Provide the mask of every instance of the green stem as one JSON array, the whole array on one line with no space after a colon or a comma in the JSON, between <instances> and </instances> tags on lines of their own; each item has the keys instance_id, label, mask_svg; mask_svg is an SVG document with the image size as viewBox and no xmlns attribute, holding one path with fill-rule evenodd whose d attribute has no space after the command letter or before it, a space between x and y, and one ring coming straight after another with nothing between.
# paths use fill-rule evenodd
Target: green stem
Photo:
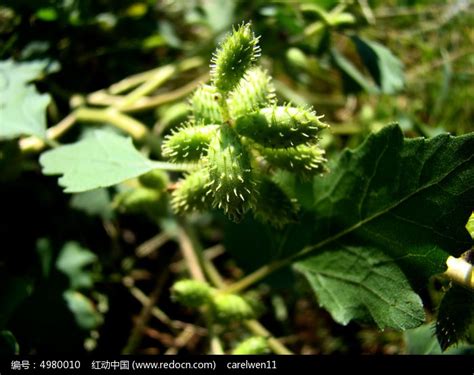
<instances>
[{"instance_id":1,"label":"green stem","mask_svg":"<svg viewBox=\"0 0 474 375\"><path fill-rule=\"evenodd\" d=\"M192 278L202 282L206 282L206 279L203 270L201 266L200 260L194 245L190 237L183 224L178 226L178 240L181 250L184 259L187 265Z\"/></svg>"},{"instance_id":2,"label":"green stem","mask_svg":"<svg viewBox=\"0 0 474 375\"><path fill-rule=\"evenodd\" d=\"M103 109L94 109L85 107L81 107L75 111L75 116L78 121L93 122L104 122L109 123L114 126L130 135L134 140L142 140L148 137L149 133L148 129L144 124L137 120L124 114L113 108Z\"/></svg>"},{"instance_id":3,"label":"green stem","mask_svg":"<svg viewBox=\"0 0 474 375\"><path fill-rule=\"evenodd\" d=\"M152 308L151 313L157 320L173 329L178 330L183 330L192 326L198 334L203 335L207 334L207 329L188 323L177 320L173 320L163 311L155 305ZM133 281L130 277L126 277L122 280L124 285L128 288L133 297L143 305L149 305L149 297L139 289L133 285Z\"/></svg>"},{"instance_id":4,"label":"green stem","mask_svg":"<svg viewBox=\"0 0 474 375\"><path fill-rule=\"evenodd\" d=\"M155 169L159 169L163 170L180 172L183 171L190 171L195 170L196 166L192 164L176 164L167 162L157 161L152 161L151 163Z\"/></svg>"},{"instance_id":5,"label":"green stem","mask_svg":"<svg viewBox=\"0 0 474 375\"><path fill-rule=\"evenodd\" d=\"M202 268L205 274L212 284L220 288L224 287L225 283L219 273L210 260L206 258L203 252L203 248L198 240L195 232L189 224L183 220L180 224L191 242L194 250Z\"/></svg>"},{"instance_id":6,"label":"green stem","mask_svg":"<svg viewBox=\"0 0 474 375\"><path fill-rule=\"evenodd\" d=\"M164 67L157 72L148 80L143 83L130 93L119 103L115 107L118 109L122 110L129 107L135 103L141 98L147 95L163 84L175 74L177 70L176 66L170 65Z\"/></svg>"},{"instance_id":7,"label":"green stem","mask_svg":"<svg viewBox=\"0 0 474 375\"><path fill-rule=\"evenodd\" d=\"M150 76L139 86L123 98L120 102L115 105L116 109L125 110L130 107L162 85L178 72L182 72L202 65L202 59L198 57L196 58L192 58L185 60L178 64L172 64L161 67Z\"/></svg>"},{"instance_id":8,"label":"green stem","mask_svg":"<svg viewBox=\"0 0 474 375\"><path fill-rule=\"evenodd\" d=\"M225 93L221 93L221 96L220 96L218 101L220 110L221 110L221 115L224 123L230 123L231 120L227 103Z\"/></svg>"},{"instance_id":9,"label":"green stem","mask_svg":"<svg viewBox=\"0 0 474 375\"><path fill-rule=\"evenodd\" d=\"M76 117L74 113L71 113L62 120L57 124L49 128L46 133L46 140L43 140L37 137L33 136L21 139L19 143L20 148L23 153L39 152L43 150L47 145L48 141L50 142L54 141L60 137L66 132L74 125L76 121Z\"/></svg>"},{"instance_id":10,"label":"green stem","mask_svg":"<svg viewBox=\"0 0 474 375\"><path fill-rule=\"evenodd\" d=\"M241 292L257 282L262 280L275 271L281 268L290 264L292 259L286 257L285 259L273 262L263 266L248 275L242 279L224 288L225 292L234 293Z\"/></svg>"},{"instance_id":11,"label":"green stem","mask_svg":"<svg viewBox=\"0 0 474 375\"><path fill-rule=\"evenodd\" d=\"M295 43L318 34L322 30L327 27L331 27L331 19L343 12L348 5L344 3L341 3L336 6L329 12L327 12L322 8L314 4L302 5L301 10L312 11L318 14L322 21L317 21L312 23L304 29L302 34L292 38L291 42Z\"/></svg>"},{"instance_id":12,"label":"green stem","mask_svg":"<svg viewBox=\"0 0 474 375\"><path fill-rule=\"evenodd\" d=\"M270 332L257 320L249 320L244 322L245 326L255 335L260 336L265 338L271 350L276 354L293 354L290 350L283 345L279 340L272 336L271 332ZM206 273L214 286L222 290L226 290L226 284L222 277L213 264L209 259L202 255L202 265L206 272Z\"/></svg>"},{"instance_id":13,"label":"green stem","mask_svg":"<svg viewBox=\"0 0 474 375\"><path fill-rule=\"evenodd\" d=\"M286 355L294 354L287 348L277 339L271 335L271 333L256 320L250 320L245 322L246 327L256 335L263 337L266 339L269 346L275 354Z\"/></svg>"},{"instance_id":14,"label":"green stem","mask_svg":"<svg viewBox=\"0 0 474 375\"><path fill-rule=\"evenodd\" d=\"M212 316L208 311L205 311L204 315L206 320L206 324L208 331L209 338L210 344L210 353L208 354L220 355L225 354L222 344L221 340L219 338L215 329L215 328Z\"/></svg>"},{"instance_id":15,"label":"green stem","mask_svg":"<svg viewBox=\"0 0 474 375\"><path fill-rule=\"evenodd\" d=\"M274 272L280 269L290 265L297 260L326 245L344 236L378 216L379 215L374 215L334 235L329 237L314 245L304 247L300 251L285 258L274 261L261 267L235 283L226 288L226 292L239 292L246 289L255 283L262 280Z\"/></svg>"},{"instance_id":16,"label":"green stem","mask_svg":"<svg viewBox=\"0 0 474 375\"><path fill-rule=\"evenodd\" d=\"M175 65L168 65L160 67L147 71L130 76L110 86L108 90L107 90L110 94L115 95L120 94L141 84L147 81L152 77L158 74L162 70ZM199 57L194 57L183 60L177 66L178 70L182 72L188 70L198 67L203 64L203 59Z\"/></svg>"},{"instance_id":17,"label":"green stem","mask_svg":"<svg viewBox=\"0 0 474 375\"><path fill-rule=\"evenodd\" d=\"M189 270L193 279L200 281L206 282L206 279L202 265L204 257L202 253L202 249L200 245L197 241L185 220L181 219L178 223L178 240ZM223 346L215 330L213 316L207 308L202 309L206 321L210 342L210 354L224 354Z\"/></svg>"},{"instance_id":18,"label":"green stem","mask_svg":"<svg viewBox=\"0 0 474 375\"><path fill-rule=\"evenodd\" d=\"M160 105L175 101L189 94L195 90L198 86L205 82L209 79L208 73L207 73L200 76L194 80L187 84L172 91L160 94L150 97L143 98L138 102L130 106L123 109L124 112L133 112L142 111L160 106Z\"/></svg>"}]
</instances>

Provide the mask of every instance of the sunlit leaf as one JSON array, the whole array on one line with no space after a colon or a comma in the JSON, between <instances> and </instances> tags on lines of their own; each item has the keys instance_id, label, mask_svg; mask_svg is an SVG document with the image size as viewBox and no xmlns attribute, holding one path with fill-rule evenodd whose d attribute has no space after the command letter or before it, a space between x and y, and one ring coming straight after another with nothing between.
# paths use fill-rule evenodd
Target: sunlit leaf
<instances>
[{"instance_id":1,"label":"sunlit leaf","mask_svg":"<svg viewBox=\"0 0 474 375\"><path fill-rule=\"evenodd\" d=\"M0 139L12 139L24 135L33 135L44 138L46 129L46 107L48 106L50 99L49 95L39 93L31 81L39 77L48 64L44 61L36 61L25 63L17 63L12 60L0 62Z\"/></svg>"},{"instance_id":2,"label":"sunlit leaf","mask_svg":"<svg viewBox=\"0 0 474 375\"><path fill-rule=\"evenodd\" d=\"M298 269L303 272L315 289L319 297L322 291L325 297L320 300L338 322L347 323L350 319L373 320L381 327L386 326L400 328L412 327L421 323L419 315L406 308L403 301L411 296L411 285L424 286L431 275L444 271L448 255L456 255L471 246L472 241L464 226L473 206L474 172L474 134L458 137L445 134L428 140L419 138L404 140L399 127L391 126L370 137L358 149L345 151L331 167L332 173L325 177L317 177L314 181L314 219L312 247L316 254L296 264ZM389 306L409 311L406 317L412 313L412 322L401 319L394 321L391 314L379 315L372 302L375 298L384 299L387 313ZM391 290L391 295L398 296L396 300L387 299L386 290ZM410 284L401 281L401 270ZM342 313L341 297L346 305ZM352 300L352 309L346 306Z\"/></svg>"},{"instance_id":3,"label":"sunlit leaf","mask_svg":"<svg viewBox=\"0 0 474 375\"><path fill-rule=\"evenodd\" d=\"M95 131L92 136L71 145L62 146L42 154L40 162L43 167L43 173L47 175L63 174L58 183L65 188L65 192L80 192L113 185L145 173L157 167L154 163L141 154L132 144L132 140L109 132L101 131Z\"/></svg>"},{"instance_id":4,"label":"sunlit leaf","mask_svg":"<svg viewBox=\"0 0 474 375\"><path fill-rule=\"evenodd\" d=\"M377 248L346 246L340 243L334 243L334 249L330 249L305 261L297 263L296 269L305 275L316 294L320 305L328 309L335 320L340 323L346 325L352 319L376 324L381 329L388 327L402 330L418 326L423 323L425 316L421 299L411 288L406 278L394 261Z\"/></svg>"}]
</instances>

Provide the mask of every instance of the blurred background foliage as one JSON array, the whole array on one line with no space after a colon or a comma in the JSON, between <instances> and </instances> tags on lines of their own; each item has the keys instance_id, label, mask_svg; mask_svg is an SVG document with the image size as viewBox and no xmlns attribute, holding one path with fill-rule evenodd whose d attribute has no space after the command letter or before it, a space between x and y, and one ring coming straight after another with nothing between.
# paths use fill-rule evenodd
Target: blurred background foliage
<instances>
[{"instance_id":1,"label":"blurred background foliage","mask_svg":"<svg viewBox=\"0 0 474 375\"><path fill-rule=\"evenodd\" d=\"M197 67L171 78L157 93L168 93L206 75L212 50L233 25L250 20L261 39L263 65L272 73L280 99L315 107L332 127L323 140L330 156L347 146L355 147L370 133L390 123L399 122L407 136L433 136L445 131L460 135L474 130L474 4L468 0L430 1L426 0L352 1L315 0L301 1L156 0L4 0L0 6L0 60L47 60L61 67L36 82L39 91L51 93L52 101L48 109L48 122L52 125L64 118L77 103L90 99L87 94L109 86L130 75L195 56L203 57ZM117 210L111 197L125 186L69 196L63 194L54 179L42 177L35 156L22 155L14 141L0 142L1 249L0 258L0 351L31 353L94 351L100 353L119 353L132 340L134 321L147 298L154 298L160 307L134 349L141 353L203 352L205 345L202 330L193 326L187 338L178 340L178 335L195 316L170 302L167 290L175 278L186 273L176 251L177 228L165 214L158 221L161 231L157 234L156 221L145 215ZM257 292L266 309L263 322L298 353L416 353L438 351L435 340L432 347L421 347L417 338L426 337L426 330L404 335L389 331L383 333L352 323L346 328L333 324L328 314L316 307L308 287L302 283L290 291L279 287L279 275L274 275L272 291L262 286ZM191 218L215 262L228 278L240 277L243 271L222 251L221 241L235 248L257 249L246 253L238 265L252 267L259 255L254 225L248 221L248 238L242 239L218 214L210 213ZM180 123L188 114L181 96L138 116L159 135ZM229 343L238 339L238 333L228 332ZM73 131L64 140L78 136Z\"/></svg>"}]
</instances>

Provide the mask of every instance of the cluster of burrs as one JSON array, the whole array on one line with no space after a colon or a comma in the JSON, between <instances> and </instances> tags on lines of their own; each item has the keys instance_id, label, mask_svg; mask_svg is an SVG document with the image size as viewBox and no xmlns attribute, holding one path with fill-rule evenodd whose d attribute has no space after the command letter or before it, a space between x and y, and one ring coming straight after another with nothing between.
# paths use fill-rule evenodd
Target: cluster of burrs
<instances>
[{"instance_id":1,"label":"cluster of burrs","mask_svg":"<svg viewBox=\"0 0 474 375\"><path fill-rule=\"evenodd\" d=\"M258 42L249 24L242 24L226 37L212 58L211 71L211 84L199 87L192 96L190 102L192 114L189 121L166 137L163 146L163 155L176 163L195 163L196 169L181 180L172 196L172 208L179 214L195 210L204 210L214 206L223 210L231 219L238 221L247 211L252 210L258 219L280 226L292 221L297 210L297 204L285 187L275 181L275 173L279 170L287 170L303 177L309 177L324 171L324 152L317 144L320 131L327 127L316 113L310 109L288 105L278 107L275 97L275 91L268 72L255 64L260 54Z\"/></svg>"}]
</instances>

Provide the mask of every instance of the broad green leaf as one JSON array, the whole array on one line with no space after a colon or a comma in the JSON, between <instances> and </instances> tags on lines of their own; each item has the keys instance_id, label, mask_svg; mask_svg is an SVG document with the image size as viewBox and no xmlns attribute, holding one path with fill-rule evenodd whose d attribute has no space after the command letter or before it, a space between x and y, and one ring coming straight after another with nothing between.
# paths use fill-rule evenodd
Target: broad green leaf
<instances>
[{"instance_id":1,"label":"broad green leaf","mask_svg":"<svg viewBox=\"0 0 474 375\"><path fill-rule=\"evenodd\" d=\"M314 290L321 306L327 308L338 323L345 325L354 319L371 323L375 322L381 329L388 327L403 330L416 327L423 323L425 316L421 299L411 288L405 276L392 259L376 248L347 246L341 243L334 243L334 248L312 257L305 261L297 263L296 269L305 276Z\"/></svg>"},{"instance_id":2,"label":"broad green leaf","mask_svg":"<svg viewBox=\"0 0 474 375\"><path fill-rule=\"evenodd\" d=\"M156 168L156 164L142 155L133 145L131 139L103 131L96 131L92 136L71 145L65 145L43 153L40 159L44 174L49 175L63 174L58 183L65 188L65 192L73 193L91 190L101 187L107 187L138 176Z\"/></svg>"},{"instance_id":3,"label":"broad green leaf","mask_svg":"<svg viewBox=\"0 0 474 375\"><path fill-rule=\"evenodd\" d=\"M456 344L460 341L469 337L474 330L474 292L457 285L453 285L446 293L441 302L438 311L438 315L436 325L436 336L442 350L446 350L451 345Z\"/></svg>"},{"instance_id":4,"label":"broad green leaf","mask_svg":"<svg viewBox=\"0 0 474 375\"><path fill-rule=\"evenodd\" d=\"M69 242L64 245L61 251L56 262L56 268L63 273L68 276L71 289L88 288L92 287L94 282L91 271L88 267L92 266L97 260L97 256L87 249L83 248L78 244L74 242Z\"/></svg>"},{"instance_id":5,"label":"broad green leaf","mask_svg":"<svg viewBox=\"0 0 474 375\"><path fill-rule=\"evenodd\" d=\"M388 94L392 94L397 92L403 88L404 82L403 65L399 59L393 55L391 51L382 45L374 41L373 41L355 36L352 39L362 60L367 68L369 72L376 82L382 92Z\"/></svg>"},{"instance_id":6,"label":"broad green leaf","mask_svg":"<svg viewBox=\"0 0 474 375\"><path fill-rule=\"evenodd\" d=\"M331 167L332 173L325 177L317 177L314 181L314 201L312 225L313 240L306 253L318 250L318 254L297 263L297 269L303 269L306 276L323 280L323 275L338 275L342 266L331 253L340 253L339 260L348 266L344 280L358 280L364 266L366 275L372 276L375 271L386 280L391 280L407 297L411 291L409 284L400 284L399 266L412 286L424 286L430 276L444 271L448 254L457 255L471 246L472 241L464 226L474 204L474 134L458 137L443 135L430 139L404 139L399 127L391 126L371 136L356 150L346 150ZM374 305L366 309L366 318L361 309L347 310L342 316L340 302L336 297L323 299L325 306L337 321L346 322L351 319L373 320L380 326L395 326L389 313L382 317L374 314ZM378 250L392 266L379 268L369 263L360 263L356 268L348 259L358 260L370 249ZM344 299L358 301L367 290L367 278L364 283L344 290ZM324 294L336 296L342 292L335 282L330 283L326 280ZM387 286L380 282L371 284L371 290L381 295ZM398 322L399 328L419 324L419 316L415 314L411 323L407 321ZM323 270L317 265L321 259L333 259L332 263L327 261ZM359 256L349 255L347 248L353 249Z\"/></svg>"},{"instance_id":7,"label":"broad green leaf","mask_svg":"<svg viewBox=\"0 0 474 375\"><path fill-rule=\"evenodd\" d=\"M340 52L333 48L331 52L332 57L337 67L340 69L344 76L345 80L344 84L346 89L350 87L349 91L352 91L353 83L354 83L369 93L375 94L379 92L378 88L357 69L347 58L343 56Z\"/></svg>"},{"instance_id":8,"label":"broad green leaf","mask_svg":"<svg viewBox=\"0 0 474 375\"><path fill-rule=\"evenodd\" d=\"M11 60L0 62L0 140L5 139L12 139L24 135L34 135L42 138L45 136L46 126L46 108L50 100L49 94L39 94L34 85L29 82L39 77L46 68L48 62L38 61L23 63L16 63Z\"/></svg>"}]
</instances>

